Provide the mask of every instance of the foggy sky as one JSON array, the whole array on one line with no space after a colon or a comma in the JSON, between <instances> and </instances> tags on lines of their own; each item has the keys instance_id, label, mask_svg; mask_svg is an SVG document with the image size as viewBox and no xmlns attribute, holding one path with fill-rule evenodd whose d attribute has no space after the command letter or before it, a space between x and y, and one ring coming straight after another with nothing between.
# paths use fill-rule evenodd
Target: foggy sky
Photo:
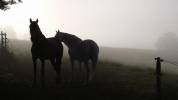
<instances>
[{"instance_id":1,"label":"foggy sky","mask_svg":"<svg viewBox=\"0 0 178 100\"><path fill-rule=\"evenodd\" d=\"M72 33L84 39L90 38L96 41L99 45L104 46L116 47L133 48L138 48L155 49L156 47L155 42L165 33L171 32L177 34L178 34L178 0L23 0L23 3L11 7L11 9L7 11L0 11L0 27L12 26L16 32L15 36L19 39L29 39L29 18L32 18L34 20L39 19L39 25L43 33L47 37L54 36L57 29L59 29L64 32Z\"/></svg>"}]
</instances>

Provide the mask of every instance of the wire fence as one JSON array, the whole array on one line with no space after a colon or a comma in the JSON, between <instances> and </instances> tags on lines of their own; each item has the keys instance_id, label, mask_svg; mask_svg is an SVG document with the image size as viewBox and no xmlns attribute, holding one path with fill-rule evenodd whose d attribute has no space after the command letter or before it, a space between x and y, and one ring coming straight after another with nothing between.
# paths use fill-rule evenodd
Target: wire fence
<instances>
[{"instance_id":1,"label":"wire fence","mask_svg":"<svg viewBox=\"0 0 178 100\"><path fill-rule=\"evenodd\" d=\"M155 58L156 62L156 86L157 96L157 100L162 100L162 88L161 83L162 85L161 78L162 75L161 70L161 62L163 62L176 66L178 66L178 62L168 60L164 59L161 59L160 57L156 57L158 58Z\"/></svg>"},{"instance_id":2,"label":"wire fence","mask_svg":"<svg viewBox=\"0 0 178 100\"><path fill-rule=\"evenodd\" d=\"M163 58L163 62L176 66L178 66L178 62L168 60L164 59Z\"/></svg>"}]
</instances>

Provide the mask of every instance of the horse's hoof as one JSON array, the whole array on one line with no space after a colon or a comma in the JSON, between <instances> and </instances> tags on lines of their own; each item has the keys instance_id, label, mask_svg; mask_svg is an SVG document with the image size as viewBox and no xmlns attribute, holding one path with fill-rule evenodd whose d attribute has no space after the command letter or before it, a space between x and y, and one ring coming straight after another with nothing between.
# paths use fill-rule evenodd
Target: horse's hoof
<instances>
[{"instance_id":1,"label":"horse's hoof","mask_svg":"<svg viewBox=\"0 0 178 100\"><path fill-rule=\"evenodd\" d=\"M60 84L56 84L56 88L62 88L62 85Z\"/></svg>"},{"instance_id":2,"label":"horse's hoof","mask_svg":"<svg viewBox=\"0 0 178 100\"><path fill-rule=\"evenodd\" d=\"M33 88L37 88L38 87L36 83L33 83L32 86Z\"/></svg>"},{"instance_id":3,"label":"horse's hoof","mask_svg":"<svg viewBox=\"0 0 178 100\"><path fill-rule=\"evenodd\" d=\"M83 86L87 86L86 87L90 84L87 82L83 84L85 85Z\"/></svg>"},{"instance_id":4,"label":"horse's hoof","mask_svg":"<svg viewBox=\"0 0 178 100\"><path fill-rule=\"evenodd\" d=\"M88 86L89 84L89 82L87 81L83 81L82 84L84 86Z\"/></svg>"},{"instance_id":5,"label":"horse's hoof","mask_svg":"<svg viewBox=\"0 0 178 100\"><path fill-rule=\"evenodd\" d=\"M91 81L93 77L91 75L89 78L89 81Z\"/></svg>"},{"instance_id":6,"label":"horse's hoof","mask_svg":"<svg viewBox=\"0 0 178 100\"><path fill-rule=\"evenodd\" d=\"M79 80L79 83L83 84L81 83L85 82L83 80Z\"/></svg>"},{"instance_id":7,"label":"horse's hoof","mask_svg":"<svg viewBox=\"0 0 178 100\"><path fill-rule=\"evenodd\" d=\"M57 79L56 82L56 84L60 84L61 82L61 80Z\"/></svg>"}]
</instances>

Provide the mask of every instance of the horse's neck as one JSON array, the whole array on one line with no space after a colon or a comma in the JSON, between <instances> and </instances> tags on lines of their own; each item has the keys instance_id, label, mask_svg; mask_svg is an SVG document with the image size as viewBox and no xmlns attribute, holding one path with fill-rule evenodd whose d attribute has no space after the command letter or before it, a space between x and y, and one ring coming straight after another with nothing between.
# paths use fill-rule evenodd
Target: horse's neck
<instances>
[{"instance_id":1,"label":"horse's neck","mask_svg":"<svg viewBox=\"0 0 178 100\"><path fill-rule=\"evenodd\" d=\"M74 43L76 44L65 42L64 42L67 46L69 49L77 49L78 48L80 43Z\"/></svg>"},{"instance_id":2,"label":"horse's neck","mask_svg":"<svg viewBox=\"0 0 178 100\"><path fill-rule=\"evenodd\" d=\"M34 44L39 44L44 43L48 40L47 39L41 32L38 36L39 37L31 37L32 41Z\"/></svg>"},{"instance_id":3,"label":"horse's neck","mask_svg":"<svg viewBox=\"0 0 178 100\"><path fill-rule=\"evenodd\" d=\"M79 38L73 35L67 33L63 33L63 41L67 46L68 48L73 49L73 48L77 48L78 46L82 40Z\"/></svg>"},{"instance_id":4,"label":"horse's neck","mask_svg":"<svg viewBox=\"0 0 178 100\"><path fill-rule=\"evenodd\" d=\"M47 40L47 38L42 34L40 34L40 39L43 40Z\"/></svg>"}]
</instances>

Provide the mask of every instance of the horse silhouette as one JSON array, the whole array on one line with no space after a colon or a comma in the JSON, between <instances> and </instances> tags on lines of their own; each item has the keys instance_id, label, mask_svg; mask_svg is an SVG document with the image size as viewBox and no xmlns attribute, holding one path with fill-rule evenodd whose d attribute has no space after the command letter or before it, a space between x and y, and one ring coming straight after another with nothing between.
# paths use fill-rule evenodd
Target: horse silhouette
<instances>
[{"instance_id":1,"label":"horse silhouette","mask_svg":"<svg viewBox=\"0 0 178 100\"><path fill-rule=\"evenodd\" d=\"M53 65L54 69L56 72L56 83L59 83L60 81L60 76L61 62L63 54L63 46L61 42L54 37L48 38L45 37L42 33L39 27L38 22L38 18L36 21L32 21L30 17L30 26L29 24L31 39L32 45L31 50L32 58L34 69L34 78L33 82L35 86L36 84L36 69L37 59L40 59L41 63L41 83L43 88L45 85L45 60L50 60L51 64Z\"/></svg>"},{"instance_id":2,"label":"horse silhouette","mask_svg":"<svg viewBox=\"0 0 178 100\"><path fill-rule=\"evenodd\" d=\"M88 85L89 80L91 80L94 74L96 67L97 62L98 60L99 48L97 44L92 40L86 39L88 40L83 40L74 35L67 33L61 32L58 30L57 32L56 30L56 34L55 37L66 44L69 49L68 50L69 55L72 67L72 73L73 75L74 60L77 60L79 64L80 68L80 72L81 70L81 66L84 61L84 63L86 68L87 76L86 82ZM89 69L88 62L90 59L92 63L92 74L90 74L90 67Z\"/></svg>"}]
</instances>

